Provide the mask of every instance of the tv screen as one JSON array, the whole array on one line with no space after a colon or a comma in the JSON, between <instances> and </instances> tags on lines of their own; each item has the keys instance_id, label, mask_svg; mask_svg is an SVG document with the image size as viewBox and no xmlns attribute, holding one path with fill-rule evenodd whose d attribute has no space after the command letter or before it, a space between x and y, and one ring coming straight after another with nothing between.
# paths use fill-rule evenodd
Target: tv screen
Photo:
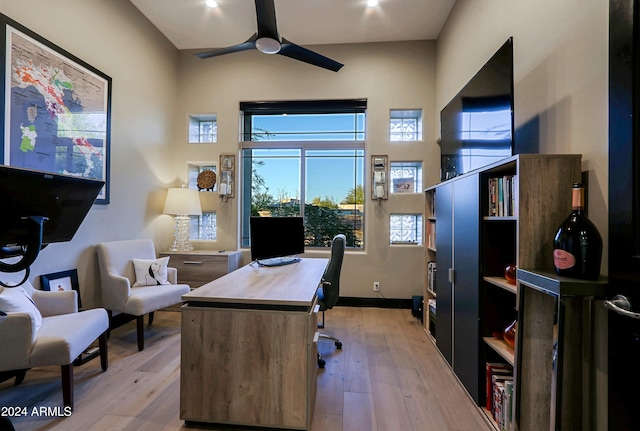
<instances>
[{"instance_id":1,"label":"tv screen","mask_svg":"<svg viewBox=\"0 0 640 431\"><path fill-rule=\"evenodd\" d=\"M445 107L441 112L441 180L446 180L513 155L513 128L514 124L513 111L513 49L511 37L503 45Z\"/></svg>"},{"instance_id":2,"label":"tv screen","mask_svg":"<svg viewBox=\"0 0 640 431\"><path fill-rule=\"evenodd\" d=\"M48 218L43 224L42 245L57 242L63 242L71 240L90 209L104 184L103 181L61 175L0 165L0 200L2 207L0 214L0 247L23 245L25 240L24 217L39 216Z\"/></svg>"},{"instance_id":3,"label":"tv screen","mask_svg":"<svg viewBox=\"0 0 640 431\"><path fill-rule=\"evenodd\" d=\"M304 253L304 228L303 217L250 217L250 248L252 261L276 257L291 256Z\"/></svg>"}]
</instances>

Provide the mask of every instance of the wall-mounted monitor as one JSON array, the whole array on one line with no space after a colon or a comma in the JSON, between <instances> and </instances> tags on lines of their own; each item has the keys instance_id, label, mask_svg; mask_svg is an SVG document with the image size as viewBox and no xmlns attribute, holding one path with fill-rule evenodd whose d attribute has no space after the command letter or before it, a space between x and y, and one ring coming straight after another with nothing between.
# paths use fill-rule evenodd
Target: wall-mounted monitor
<instances>
[{"instance_id":1,"label":"wall-mounted monitor","mask_svg":"<svg viewBox=\"0 0 640 431\"><path fill-rule=\"evenodd\" d=\"M441 180L446 180L513 155L514 106L513 87L513 43L511 37L500 48L446 106L441 112Z\"/></svg>"},{"instance_id":2,"label":"wall-mounted monitor","mask_svg":"<svg viewBox=\"0 0 640 431\"><path fill-rule=\"evenodd\" d=\"M252 261L278 257L293 256L304 253L304 245L305 238L303 217L254 217L250 217L250 248Z\"/></svg>"},{"instance_id":3,"label":"wall-mounted monitor","mask_svg":"<svg viewBox=\"0 0 640 431\"><path fill-rule=\"evenodd\" d=\"M15 264L0 263L0 272L16 272L27 268L35 259L40 249L50 243L70 241L73 237L90 209L103 186L103 181L75 177L0 165L0 201L2 205L0 212L0 259L22 256L21 260Z\"/></svg>"}]
</instances>

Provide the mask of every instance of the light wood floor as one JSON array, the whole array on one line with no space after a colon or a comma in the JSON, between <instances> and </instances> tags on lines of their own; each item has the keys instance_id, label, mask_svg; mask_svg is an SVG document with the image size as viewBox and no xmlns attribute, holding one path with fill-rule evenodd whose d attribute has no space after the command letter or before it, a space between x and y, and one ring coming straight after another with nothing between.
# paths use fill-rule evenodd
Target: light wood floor
<instances>
[{"instance_id":1,"label":"light wood floor","mask_svg":"<svg viewBox=\"0 0 640 431\"><path fill-rule=\"evenodd\" d=\"M339 337L343 343L343 350L336 350L331 341L321 341L320 349L327 362L325 369L319 371L317 396L312 431L411 431L463 431L488 431L492 429L467 395L409 310L368 308L336 307L326 313L326 332ZM29 417L12 418L16 430L96 431L131 430L168 431L190 429L223 430L228 428L218 426L187 424L179 419L180 312L156 312L154 324L146 329L145 351L137 352L134 321L113 331L109 340L109 369L102 373L98 358L74 369L75 395L75 410L71 417L31 416L34 407L61 407L62 401L59 367L36 368L29 371L22 385L14 386L12 380L0 383L0 406L28 407Z\"/></svg>"}]
</instances>

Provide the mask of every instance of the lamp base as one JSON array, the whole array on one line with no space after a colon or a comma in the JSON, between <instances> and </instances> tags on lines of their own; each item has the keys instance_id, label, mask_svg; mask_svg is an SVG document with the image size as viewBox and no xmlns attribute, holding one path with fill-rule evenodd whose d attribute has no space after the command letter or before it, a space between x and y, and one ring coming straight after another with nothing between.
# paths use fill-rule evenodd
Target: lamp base
<instances>
[{"instance_id":1,"label":"lamp base","mask_svg":"<svg viewBox=\"0 0 640 431\"><path fill-rule=\"evenodd\" d=\"M189 252L193 250L193 246L189 243L189 231L190 217L187 215L175 215L175 224L174 241L168 251L175 252Z\"/></svg>"}]
</instances>

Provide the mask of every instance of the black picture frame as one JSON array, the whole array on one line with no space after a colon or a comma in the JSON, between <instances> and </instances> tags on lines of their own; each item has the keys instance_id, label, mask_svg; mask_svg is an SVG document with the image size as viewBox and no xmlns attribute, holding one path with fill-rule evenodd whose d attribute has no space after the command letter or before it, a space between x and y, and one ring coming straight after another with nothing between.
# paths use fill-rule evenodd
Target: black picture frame
<instances>
[{"instance_id":1,"label":"black picture frame","mask_svg":"<svg viewBox=\"0 0 640 431\"><path fill-rule=\"evenodd\" d=\"M109 194L111 103L111 78L77 57L6 16L0 13L0 45L4 49L0 59L0 101L3 105L5 116L0 122L0 134L3 138L0 154L0 164L35 170L102 180L105 185L95 201L96 204L109 204Z\"/></svg>"},{"instance_id":2,"label":"black picture frame","mask_svg":"<svg viewBox=\"0 0 640 431\"><path fill-rule=\"evenodd\" d=\"M41 286L42 290L51 291L59 291L74 290L77 292L78 306L79 310L82 306L81 301L81 297L79 289L79 285L77 269L73 269L42 275L40 277Z\"/></svg>"}]
</instances>

